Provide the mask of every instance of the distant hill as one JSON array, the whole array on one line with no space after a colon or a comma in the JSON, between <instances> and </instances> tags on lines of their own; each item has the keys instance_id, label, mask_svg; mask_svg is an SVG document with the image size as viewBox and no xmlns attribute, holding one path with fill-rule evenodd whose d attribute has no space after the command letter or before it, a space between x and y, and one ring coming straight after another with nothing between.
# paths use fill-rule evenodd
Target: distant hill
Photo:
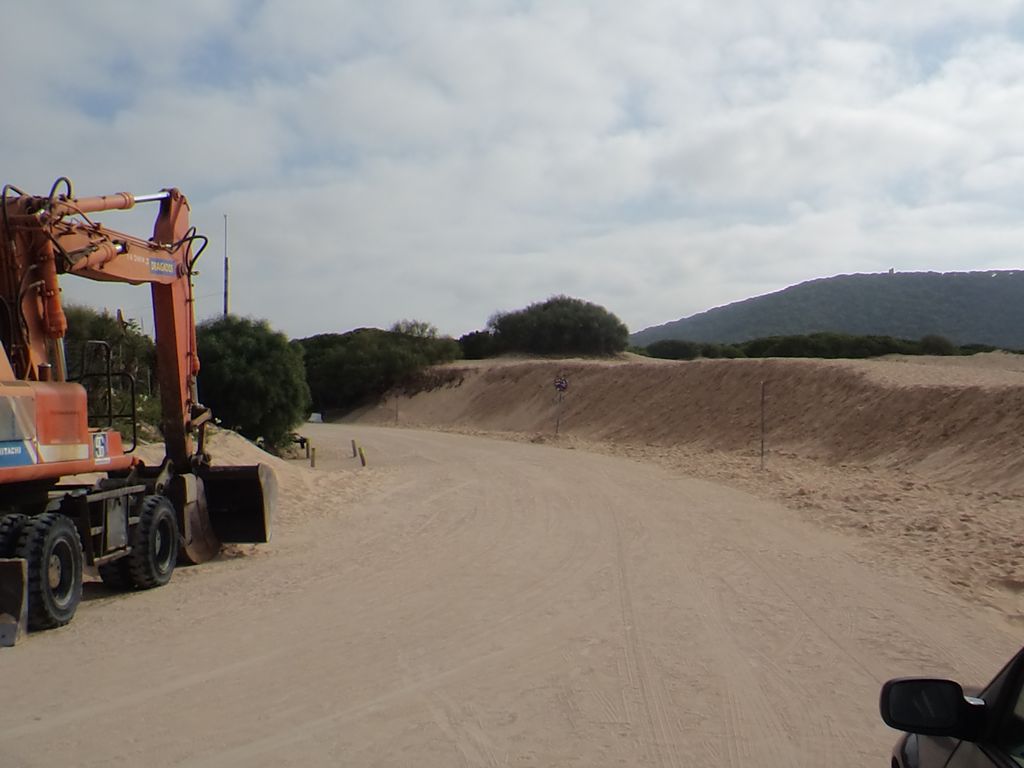
<instances>
[{"instance_id":1,"label":"distant hill","mask_svg":"<svg viewBox=\"0 0 1024 768\"><path fill-rule=\"evenodd\" d=\"M630 343L641 347L663 339L732 343L763 337L828 332L890 336L915 340L932 333L943 336L958 344L986 344L1006 349L1024 349L1024 270L952 273L851 274L809 281L776 292L720 307L630 335Z\"/></svg>"}]
</instances>

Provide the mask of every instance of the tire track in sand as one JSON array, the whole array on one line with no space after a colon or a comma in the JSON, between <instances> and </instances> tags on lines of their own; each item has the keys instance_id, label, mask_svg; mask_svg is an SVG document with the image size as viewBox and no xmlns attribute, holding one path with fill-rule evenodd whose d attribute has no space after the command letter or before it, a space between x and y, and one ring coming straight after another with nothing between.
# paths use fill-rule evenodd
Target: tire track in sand
<instances>
[{"instance_id":1,"label":"tire track in sand","mask_svg":"<svg viewBox=\"0 0 1024 768\"><path fill-rule=\"evenodd\" d=\"M634 608L632 590L630 584L629 570L619 515L615 509L611 509L615 539L616 575L623 626L626 669L629 684L639 702L643 718L643 729L646 733L645 746L659 765L677 767L682 765L676 746L678 735L672 727L672 721L666 714L666 693L659 680L653 676L651 663L645 651L637 614Z\"/></svg>"}]
</instances>

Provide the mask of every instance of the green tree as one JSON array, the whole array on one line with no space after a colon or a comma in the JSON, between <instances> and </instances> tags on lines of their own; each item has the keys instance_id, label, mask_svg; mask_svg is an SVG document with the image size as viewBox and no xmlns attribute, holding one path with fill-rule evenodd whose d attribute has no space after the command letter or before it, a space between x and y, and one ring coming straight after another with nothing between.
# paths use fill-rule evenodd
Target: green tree
<instances>
[{"instance_id":1,"label":"green tree","mask_svg":"<svg viewBox=\"0 0 1024 768\"><path fill-rule=\"evenodd\" d=\"M433 364L453 360L462 357L462 350L458 343L450 337L440 335L436 326L425 321L403 319L393 324L388 333L404 338L415 351L426 359L428 364Z\"/></svg>"},{"instance_id":2,"label":"green tree","mask_svg":"<svg viewBox=\"0 0 1024 768\"><path fill-rule=\"evenodd\" d=\"M935 334L930 334L921 338L920 345L922 353L928 355L954 355L958 353L957 347L947 338L943 336Z\"/></svg>"},{"instance_id":3,"label":"green tree","mask_svg":"<svg viewBox=\"0 0 1024 768\"><path fill-rule=\"evenodd\" d=\"M85 306L67 305L64 309L68 324L64 345L69 379L78 381L87 389L90 425L107 426L110 413L115 415L111 423L130 441L137 427L144 438L155 439L160 421L160 407L156 389L155 364L155 346L153 340L143 333L138 323ZM135 401L133 405L130 387L121 373L129 374L135 380ZM110 387L107 386L106 371L108 352L111 372L115 374ZM130 416L119 417L115 414L131 414L134 406L136 417L134 424Z\"/></svg>"},{"instance_id":4,"label":"green tree","mask_svg":"<svg viewBox=\"0 0 1024 768\"><path fill-rule=\"evenodd\" d=\"M683 340L667 339L651 343L646 348L647 354L652 357L665 359L692 360L699 356L701 352L701 344Z\"/></svg>"},{"instance_id":5,"label":"green tree","mask_svg":"<svg viewBox=\"0 0 1024 768\"><path fill-rule=\"evenodd\" d=\"M202 324L197 331L201 368L199 376L199 393L201 401L211 407L216 417L225 425L252 439L262 437L272 448L284 444L290 432L309 413L310 393L306 380L301 348L290 343L284 334L272 330L266 321L228 315Z\"/></svg>"},{"instance_id":6,"label":"green tree","mask_svg":"<svg viewBox=\"0 0 1024 768\"><path fill-rule=\"evenodd\" d=\"M344 334L322 334L294 342L303 349L307 376L315 410L322 411L347 410L380 397L389 390L408 381L427 366L450 361L462 357L459 343L449 337L364 328Z\"/></svg>"},{"instance_id":7,"label":"green tree","mask_svg":"<svg viewBox=\"0 0 1024 768\"><path fill-rule=\"evenodd\" d=\"M467 359L482 359L491 357L497 354L494 336L490 331L483 330L472 332L464 335L459 338L458 342L461 348L462 356Z\"/></svg>"},{"instance_id":8,"label":"green tree","mask_svg":"<svg viewBox=\"0 0 1024 768\"><path fill-rule=\"evenodd\" d=\"M68 324L68 328L64 341L69 377L78 378L84 372L96 372L101 370L103 354L96 345L86 344L90 341L101 341L109 345L111 356L111 366L114 371L125 371L135 377L146 390L155 361L155 346L153 340L143 333L135 320L122 320L106 311L101 312L89 307L68 304L64 309Z\"/></svg>"},{"instance_id":9,"label":"green tree","mask_svg":"<svg viewBox=\"0 0 1024 768\"><path fill-rule=\"evenodd\" d=\"M488 324L493 333L496 349L501 352L521 352L537 354L566 354L607 355L625 350L629 336L627 327L614 315L599 305L566 296L556 296L544 302L533 304L522 310L494 315Z\"/></svg>"},{"instance_id":10,"label":"green tree","mask_svg":"<svg viewBox=\"0 0 1024 768\"><path fill-rule=\"evenodd\" d=\"M390 329L390 332L420 338L437 339L439 334L438 329L433 324L423 321L403 319L394 323Z\"/></svg>"}]
</instances>

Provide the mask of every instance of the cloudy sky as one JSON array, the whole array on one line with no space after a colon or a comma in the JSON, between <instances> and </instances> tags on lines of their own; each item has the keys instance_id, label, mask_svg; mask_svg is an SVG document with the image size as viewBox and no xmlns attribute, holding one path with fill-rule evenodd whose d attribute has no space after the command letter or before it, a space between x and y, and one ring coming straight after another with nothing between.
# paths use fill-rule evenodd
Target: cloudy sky
<instances>
[{"instance_id":1,"label":"cloudy sky","mask_svg":"<svg viewBox=\"0 0 1024 768\"><path fill-rule=\"evenodd\" d=\"M68 175L81 195L178 187L191 199L194 223L211 238L198 283L200 316L220 312L225 218L227 214L233 312L265 319L292 338L420 318L455 336L484 327L491 315L563 293L600 303L636 330L817 277L853 272L1019 268L1024 254L1024 4L1008 0L707 0L362 0L183 0L156 2L51 0L5 6L0 32L4 95L0 116L0 181L43 195L57 176ZM68 299L115 305L145 320L149 291L98 292L84 281L64 280ZM148 235L152 209L103 218L107 226Z\"/></svg>"}]
</instances>

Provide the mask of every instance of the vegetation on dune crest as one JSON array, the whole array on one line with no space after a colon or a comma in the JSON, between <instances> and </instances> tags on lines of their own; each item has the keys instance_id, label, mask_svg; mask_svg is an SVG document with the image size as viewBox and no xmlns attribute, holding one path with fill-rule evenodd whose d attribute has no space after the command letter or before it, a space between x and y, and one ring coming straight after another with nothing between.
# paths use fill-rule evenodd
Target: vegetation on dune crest
<instances>
[{"instance_id":1,"label":"vegetation on dune crest","mask_svg":"<svg viewBox=\"0 0 1024 768\"><path fill-rule=\"evenodd\" d=\"M776 336L756 339L732 345L723 345L680 340L664 340L655 342L637 351L652 357L666 359L689 360L698 358L741 357L759 358L772 357L789 357L837 359L842 358L862 359L891 354L918 355L969 355L984 351L992 351L994 347L979 345L957 346L947 338L933 334L916 341L883 336L860 336L832 333L817 333L808 335Z\"/></svg>"},{"instance_id":2,"label":"vegetation on dune crest","mask_svg":"<svg viewBox=\"0 0 1024 768\"><path fill-rule=\"evenodd\" d=\"M479 360L499 355L493 333L487 330L479 330L464 335L457 340L462 350L462 354L465 359Z\"/></svg>"},{"instance_id":3,"label":"vegetation on dune crest","mask_svg":"<svg viewBox=\"0 0 1024 768\"><path fill-rule=\"evenodd\" d=\"M513 352L544 355L606 355L625 350L629 331L617 317L598 305L565 296L557 296L519 311L495 314L489 322L488 329L467 334L457 341L439 335L436 327L424 321L400 320L387 331L371 328L364 328L341 334L327 333L293 341L303 349L306 373L314 409L321 412L344 411L375 401L392 389L398 388L407 393L456 383L459 377L425 372L426 367L462 358L477 359Z\"/></svg>"},{"instance_id":4,"label":"vegetation on dune crest","mask_svg":"<svg viewBox=\"0 0 1024 768\"><path fill-rule=\"evenodd\" d=\"M419 321L404 320L394 324L389 332L369 327L342 334L328 333L297 340L292 343L303 349L306 373L314 409L321 412L349 410L375 400L394 387L406 384L427 366L461 358L461 349L454 339L440 336L432 325Z\"/></svg>"},{"instance_id":5,"label":"vegetation on dune crest","mask_svg":"<svg viewBox=\"0 0 1024 768\"><path fill-rule=\"evenodd\" d=\"M283 334L273 331L266 321L229 316L202 323L197 330L202 365L199 380L200 400L211 407L221 423L251 439L262 438L271 449L285 444L293 428L312 410L337 414L374 402L393 389L409 394L461 382L460 371L429 367L459 359L480 359L506 354L607 356L627 349L628 328L613 314L596 304L565 296L557 296L517 311L496 313L486 329L464 335L458 341L439 334L437 328L426 321L402 319L386 330L363 328L346 333L325 333L289 342ZM890 354L962 355L995 349L986 345L958 346L946 336L931 333L916 341L888 336L835 333L814 333L803 335L775 335L725 345L701 340L663 339L632 351L652 357L668 359L794 357L819 358L867 358ZM143 420L159 423L159 393L149 391L155 368L155 345L136 325L84 307L69 307L68 360L72 375L80 374L84 363L87 370L97 370L97 347L85 345L86 339L102 339L110 345L114 370L127 370L140 381L139 398ZM114 394L121 405L127 402L126 391Z\"/></svg>"},{"instance_id":6,"label":"vegetation on dune crest","mask_svg":"<svg viewBox=\"0 0 1024 768\"><path fill-rule=\"evenodd\" d=\"M221 423L251 439L262 438L269 448L279 448L287 442L291 432L309 413L310 395L304 372L301 348L290 343L284 334L272 330L266 321L228 315L201 324L197 331L201 367L198 384L200 400L211 408Z\"/></svg>"},{"instance_id":7,"label":"vegetation on dune crest","mask_svg":"<svg viewBox=\"0 0 1024 768\"><path fill-rule=\"evenodd\" d=\"M723 357L732 358L746 356L739 347L731 345L721 345L673 339L655 342L644 348L639 348L634 351L652 357L664 359L691 360L699 357L712 358L719 358Z\"/></svg>"},{"instance_id":8,"label":"vegetation on dune crest","mask_svg":"<svg viewBox=\"0 0 1024 768\"><path fill-rule=\"evenodd\" d=\"M478 359L506 353L520 353L544 355L608 355L623 351L628 343L628 328L613 314L599 305L566 296L557 296L517 311L494 314L488 324L488 330L465 335L460 340L465 357Z\"/></svg>"}]
</instances>

